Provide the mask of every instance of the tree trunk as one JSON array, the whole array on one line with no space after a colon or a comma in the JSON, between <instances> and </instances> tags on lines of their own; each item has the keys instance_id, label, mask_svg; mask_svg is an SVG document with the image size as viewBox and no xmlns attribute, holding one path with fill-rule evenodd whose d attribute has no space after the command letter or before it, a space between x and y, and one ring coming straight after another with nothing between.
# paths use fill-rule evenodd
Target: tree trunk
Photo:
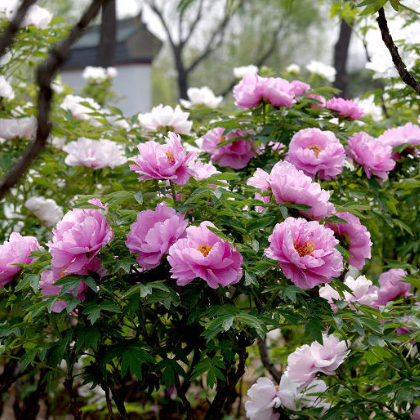
<instances>
[{"instance_id":1,"label":"tree trunk","mask_svg":"<svg viewBox=\"0 0 420 420\"><path fill-rule=\"evenodd\" d=\"M109 0L102 8L102 18L100 30L100 41L96 57L96 65L104 68L109 67L114 65L115 61L116 38L117 28L116 5L116 0Z\"/></svg>"},{"instance_id":2,"label":"tree trunk","mask_svg":"<svg viewBox=\"0 0 420 420\"><path fill-rule=\"evenodd\" d=\"M182 99L188 100L187 89L188 91L188 73L185 68L182 58L182 47L178 46L174 46L173 49L174 58L176 70L177 70L178 82L179 98Z\"/></svg>"},{"instance_id":3,"label":"tree trunk","mask_svg":"<svg viewBox=\"0 0 420 420\"><path fill-rule=\"evenodd\" d=\"M348 56L349 47L351 38L352 30L348 23L343 19L340 24L340 31L339 36L334 48L334 66L336 70L336 75L335 80L333 86L336 88L341 90L341 94L339 96L343 97L347 97L348 77L346 67Z\"/></svg>"}]
</instances>

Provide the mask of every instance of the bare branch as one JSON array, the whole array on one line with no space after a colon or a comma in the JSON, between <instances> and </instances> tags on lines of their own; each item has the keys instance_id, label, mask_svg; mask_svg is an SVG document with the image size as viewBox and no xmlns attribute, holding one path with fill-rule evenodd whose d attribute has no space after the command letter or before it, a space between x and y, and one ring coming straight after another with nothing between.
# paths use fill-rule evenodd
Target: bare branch
<instances>
[{"instance_id":1,"label":"bare branch","mask_svg":"<svg viewBox=\"0 0 420 420\"><path fill-rule=\"evenodd\" d=\"M257 67L261 67L268 59L272 55L276 48L278 43L279 38L279 34L283 28L284 21L280 21L280 22L273 34L271 41L268 46L265 52L254 62ZM219 95L225 97L231 91L233 87L237 84L238 81L235 77L230 83Z\"/></svg>"},{"instance_id":2,"label":"bare branch","mask_svg":"<svg viewBox=\"0 0 420 420\"><path fill-rule=\"evenodd\" d=\"M0 57L4 55L7 49L13 42L14 36L18 30L28 10L37 0L24 0L18 9L13 19L6 29L0 39Z\"/></svg>"},{"instance_id":3,"label":"bare branch","mask_svg":"<svg viewBox=\"0 0 420 420\"><path fill-rule=\"evenodd\" d=\"M49 116L53 92L51 88L51 83L56 73L68 58L72 44L80 37L83 31L88 25L97 15L102 5L106 4L110 0L94 0L65 40L60 43L57 47L53 49L48 57L37 69L37 82L39 86L38 101L37 100L38 114L37 118L38 124L35 141L27 148L19 160L13 167L0 186L0 200L3 198L7 191L17 183L44 147L51 130Z\"/></svg>"},{"instance_id":4,"label":"bare branch","mask_svg":"<svg viewBox=\"0 0 420 420\"><path fill-rule=\"evenodd\" d=\"M197 57L190 65L186 70L187 74L188 73L192 72L198 64L199 64L216 50L220 46L223 41L226 27L230 19L230 14L226 12L223 19L218 26L213 32L206 45L202 54ZM215 40L219 35L219 39L216 43Z\"/></svg>"},{"instance_id":5,"label":"bare branch","mask_svg":"<svg viewBox=\"0 0 420 420\"><path fill-rule=\"evenodd\" d=\"M185 39L182 39L181 32L180 30L180 45L183 46L188 43L196 28L198 24L202 17L202 13L204 0L200 0L199 7L198 5L197 13L191 26L190 27ZM182 16L181 14L180 21L181 21Z\"/></svg>"},{"instance_id":6,"label":"bare branch","mask_svg":"<svg viewBox=\"0 0 420 420\"><path fill-rule=\"evenodd\" d=\"M258 344L260 352L260 358L265 368L271 375L276 382L277 383L279 383L281 379L282 375L282 373L275 368L272 364L269 358L268 352L266 344L266 341L259 338L258 340Z\"/></svg>"},{"instance_id":7,"label":"bare branch","mask_svg":"<svg viewBox=\"0 0 420 420\"><path fill-rule=\"evenodd\" d=\"M174 49L178 46L175 43L170 30L167 24L163 15L163 11L159 9L154 0L145 0L145 2L152 10L157 16L161 22L172 48Z\"/></svg>"},{"instance_id":8,"label":"bare branch","mask_svg":"<svg viewBox=\"0 0 420 420\"><path fill-rule=\"evenodd\" d=\"M384 9L382 8L378 10L378 15L377 20L381 33L382 38L391 55L394 64L400 76L404 83L411 87L420 95L420 84L412 75L408 70L399 53L398 49L393 40L388 27Z\"/></svg>"}]
</instances>

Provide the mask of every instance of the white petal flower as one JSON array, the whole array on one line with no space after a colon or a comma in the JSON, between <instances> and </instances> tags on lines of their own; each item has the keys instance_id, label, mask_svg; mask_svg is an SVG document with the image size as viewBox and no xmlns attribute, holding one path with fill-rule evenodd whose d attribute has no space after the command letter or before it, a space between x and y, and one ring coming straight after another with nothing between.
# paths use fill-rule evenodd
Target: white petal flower
<instances>
[{"instance_id":1,"label":"white petal flower","mask_svg":"<svg viewBox=\"0 0 420 420\"><path fill-rule=\"evenodd\" d=\"M0 138L6 140L10 140L16 138L22 138L31 139L34 135L36 131L37 127L37 119L33 116L28 117L18 118L4 118L0 119Z\"/></svg>"},{"instance_id":2,"label":"white petal flower","mask_svg":"<svg viewBox=\"0 0 420 420\"><path fill-rule=\"evenodd\" d=\"M288 73L300 73L301 68L300 67L298 64L291 64L285 68Z\"/></svg>"},{"instance_id":3,"label":"white petal flower","mask_svg":"<svg viewBox=\"0 0 420 420\"><path fill-rule=\"evenodd\" d=\"M239 79L241 79L245 74L250 73L258 73L258 67L252 64L247 66L235 67L233 70L234 76Z\"/></svg>"},{"instance_id":4,"label":"white petal flower","mask_svg":"<svg viewBox=\"0 0 420 420\"><path fill-rule=\"evenodd\" d=\"M192 127L192 122L188 121L189 113L183 111L178 104L175 109L170 106L157 105L159 106L154 107L150 113L139 114L138 117L140 125L150 131L157 131L162 128L180 134L189 134Z\"/></svg>"},{"instance_id":5,"label":"white petal flower","mask_svg":"<svg viewBox=\"0 0 420 420\"><path fill-rule=\"evenodd\" d=\"M306 67L307 70L312 73L320 76L325 78L327 80L332 83L335 80L336 72L335 68L322 62L312 60Z\"/></svg>"},{"instance_id":6,"label":"white petal flower","mask_svg":"<svg viewBox=\"0 0 420 420\"><path fill-rule=\"evenodd\" d=\"M277 395L277 391L275 386L271 380L267 378L259 378L255 384L249 389L247 394L251 399L245 403L246 416L252 420L279 420L279 414L273 412L273 407L278 408L280 405L280 400Z\"/></svg>"},{"instance_id":7,"label":"white petal flower","mask_svg":"<svg viewBox=\"0 0 420 420\"><path fill-rule=\"evenodd\" d=\"M13 89L12 86L11 86L3 75L0 75L0 96L3 97L10 99L13 99L14 95Z\"/></svg>"},{"instance_id":8,"label":"white petal flower","mask_svg":"<svg viewBox=\"0 0 420 420\"><path fill-rule=\"evenodd\" d=\"M98 110L100 110L100 105L95 102L92 98L84 98L79 96L71 95L67 95L64 99L60 106L60 107L66 111L70 111L74 118L77 118L84 121L89 121L93 122L93 117L89 114ZM84 102L88 104L91 108L82 104Z\"/></svg>"},{"instance_id":9,"label":"white petal flower","mask_svg":"<svg viewBox=\"0 0 420 420\"><path fill-rule=\"evenodd\" d=\"M127 160L124 155L118 144L112 141L104 139L100 140L95 140L84 138L80 138L76 141L71 142L63 147L63 150L69 154L65 159L65 163L70 166L83 166L95 169L103 168L107 166L113 168L125 164Z\"/></svg>"},{"instance_id":10,"label":"white petal flower","mask_svg":"<svg viewBox=\"0 0 420 420\"><path fill-rule=\"evenodd\" d=\"M25 206L37 216L41 220L45 221L47 225L52 225L57 223L61 220L63 216L63 212L62 208L58 206L56 202L52 199L46 199L42 196L39 197L35 196L30 198L25 202Z\"/></svg>"},{"instance_id":11,"label":"white petal flower","mask_svg":"<svg viewBox=\"0 0 420 420\"><path fill-rule=\"evenodd\" d=\"M188 88L187 93L189 101L181 99L180 101L183 106L187 108L190 108L196 105L203 105L214 109L218 107L223 99L223 97L221 96L216 97L211 89L206 86L199 88Z\"/></svg>"}]
</instances>

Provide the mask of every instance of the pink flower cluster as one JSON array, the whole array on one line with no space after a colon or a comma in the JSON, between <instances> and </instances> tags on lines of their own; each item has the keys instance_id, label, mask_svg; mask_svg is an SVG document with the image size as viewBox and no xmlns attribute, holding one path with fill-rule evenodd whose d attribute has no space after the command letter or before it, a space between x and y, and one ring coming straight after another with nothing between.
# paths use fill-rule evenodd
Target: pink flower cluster
<instances>
[{"instance_id":1,"label":"pink flower cluster","mask_svg":"<svg viewBox=\"0 0 420 420\"><path fill-rule=\"evenodd\" d=\"M374 175L383 180L387 180L387 172L391 171L395 166L395 162L392 158L392 148L390 145L384 144L375 139L364 132L359 132L350 137L348 141L347 155L350 159L363 166L366 174L369 179Z\"/></svg>"},{"instance_id":2,"label":"pink flower cluster","mask_svg":"<svg viewBox=\"0 0 420 420\"><path fill-rule=\"evenodd\" d=\"M253 177L249 178L246 184L259 188L262 192L271 190L275 200L278 204L288 202L310 206L309 210L301 211L301 213L306 216L318 220L327 217L332 214L334 208L333 204L329 202L330 193L321 189L320 185L315 182L292 164L288 162L280 161L272 169L270 174L258 168ZM269 202L269 198L264 197L265 201Z\"/></svg>"},{"instance_id":3,"label":"pink flower cluster","mask_svg":"<svg viewBox=\"0 0 420 420\"><path fill-rule=\"evenodd\" d=\"M283 222L276 225L272 234L269 238L270 247L264 251L267 257L278 261L284 275L289 279L297 286L302 289L312 288L318 284L331 282L332 278L340 275L343 269L343 259L339 251L334 248L339 243L334 237L333 231L321 225L315 221L309 222L302 218L293 218L289 217Z\"/></svg>"},{"instance_id":4,"label":"pink flower cluster","mask_svg":"<svg viewBox=\"0 0 420 420\"><path fill-rule=\"evenodd\" d=\"M249 389L247 394L250 399L245 404L246 416L251 420L277 420L281 417L279 413L274 412L275 408L283 407L293 411L299 411L303 408L320 407L327 409L331 406L320 397L314 394L323 394L327 390L327 386L324 381L316 379L306 385L302 385L292 381L286 373L282 375L279 386L276 387L270 379L266 378L259 378L255 384Z\"/></svg>"},{"instance_id":5,"label":"pink flower cluster","mask_svg":"<svg viewBox=\"0 0 420 420\"><path fill-rule=\"evenodd\" d=\"M292 163L306 174L314 178L316 174L321 179L332 179L342 172L344 164L345 153L344 148L332 131L322 131L317 128L308 128L299 131L294 135L289 145L289 149L286 160Z\"/></svg>"},{"instance_id":6,"label":"pink flower cluster","mask_svg":"<svg viewBox=\"0 0 420 420\"><path fill-rule=\"evenodd\" d=\"M350 276L345 279L344 283L352 292L350 293L346 291L344 293L344 300L348 302L357 302L361 304L372 306L378 298L378 294L376 290L372 287L372 283L369 279L368 281L365 276L360 276L356 279ZM329 285L319 288L319 295L328 301L332 305L334 304L333 300L341 300L339 293Z\"/></svg>"},{"instance_id":7,"label":"pink flower cluster","mask_svg":"<svg viewBox=\"0 0 420 420\"><path fill-rule=\"evenodd\" d=\"M201 278L205 280L210 287L216 289L220 285L224 286L236 284L242 278L242 263L243 259L240 253L232 247L229 243L215 235L208 227L216 227L210 222L206 221L197 226L191 226L186 229L186 238L180 239L173 245L169 248L169 252L168 261L171 266L171 270L172 278L177 279L177 284L183 286L188 284L196 278Z\"/></svg>"},{"instance_id":8,"label":"pink flower cluster","mask_svg":"<svg viewBox=\"0 0 420 420\"><path fill-rule=\"evenodd\" d=\"M236 105L244 109L252 108L258 105L262 100L266 100L270 104L275 107L291 107L295 102L295 91L301 91L302 87L294 85L281 78L264 78L255 73L246 73L243 77L239 84L234 87L233 92Z\"/></svg>"},{"instance_id":9,"label":"pink flower cluster","mask_svg":"<svg viewBox=\"0 0 420 420\"><path fill-rule=\"evenodd\" d=\"M304 345L298 348L288 356L288 367L286 373L291 380L299 384L307 384L313 380L318 372L327 375L333 375L338 367L343 363L349 352L347 344L343 341L339 341L334 335L323 334L323 345L316 341L310 345Z\"/></svg>"},{"instance_id":10,"label":"pink flower cluster","mask_svg":"<svg viewBox=\"0 0 420 420\"><path fill-rule=\"evenodd\" d=\"M331 100L327 101L326 106L328 109L332 110L334 115L341 118L359 119L364 115L364 111L359 105L358 103L352 100L346 100L342 98L332 98Z\"/></svg>"},{"instance_id":11,"label":"pink flower cluster","mask_svg":"<svg viewBox=\"0 0 420 420\"><path fill-rule=\"evenodd\" d=\"M411 123L408 123L403 126L389 129L385 131L382 135L378 137L378 142L383 144L388 145L393 149L398 146L404 144L416 145L420 145L420 127ZM399 159L399 153L394 153L391 157ZM415 153L417 156L418 152L416 149Z\"/></svg>"},{"instance_id":12,"label":"pink flower cluster","mask_svg":"<svg viewBox=\"0 0 420 420\"><path fill-rule=\"evenodd\" d=\"M235 132L230 133L225 136L223 134L226 129L218 127L209 131L203 138L203 151L211 155L211 160L223 167L230 167L234 169L243 169L255 155L253 148L255 148L255 141L251 139L244 139L250 134L256 134L252 131L244 131L238 130ZM228 144L219 147L218 144L233 137L240 137L245 138L236 140Z\"/></svg>"},{"instance_id":13,"label":"pink flower cluster","mask_svg":"<svg viewBox=\"0 0 420 420\"><path fill-rule=\"evenodd\" d=\"M279 386L275 386L269 378L259 378L255 384L248 391L249 400L245 403L246 416L251 420L276 420L280 419L280 413L273 411L277 408L283 407L293 411L298 411L303 408L318 407L329 409L331 405L322 399L322 395L328 388L324 381L315 378L317 373L323 373L327 375L333 375L338 367L343 363L349 352L346 343L331 335L323 334L323 344L314 341L310 346L304 345L288 356L288 369L282 376Z\"/></svg>"},{"instance_id":14,"label":"pink flower cluster","mask_svg":"<svg viewBox=\"0 0 420 420\"><path fill-rule=\"evenodd\" d=\"M377 291L378 295L377 301L375 302L376 306L382 305L386 305L390 301L394 300L400 296L405 297L409 296L410 284L403 281L407 274L403 269L392 269L388 271L381 274L379 278L379 282L380 288L374 287L373 290Z\"/></svg>"},{"instance_id":15,"label":"pink flower cluster","mask_svg":"<svg viewBox=\"0 0 420 420\"><path fill-rule=\"evenodd\" d=\"M137 260L140 266L148 270L155 268L160 264L163 255L167 254L170 247L180 238L185 237L185 230L188 224L188 220L185 220L185 216L168 207L157 205L156 210L146 210L138 213L136 222L131 225L127 238L126 244L131 253L136 254Z\"/></svg>"},{"instance_id":16,"label":"pink flower cluster","mask_svg":"<svg viewBox=\"0 0 420 420\"><path fill-rule=\"evenodd\" d=\"M153 179L162 180L169 180L177 184L182 185L186 184L192 174L191 170L188 167L189 162L196 158L196 153L187 153L183 147L179 135L169 131L166 144L162 145L154 141L149 141L138 145L138 149L140 153L139 157L131 159L136 163L130 166L130 169L142 175L138 180L149 180Z\"/></svg>"},{"instance_id":17,"label":"pink flower cluster","mask_svg":"<svg viewBox=\"0 0 420 420\"><path fill-rule=\"evenodd\" d=\"M108 224L106 218L99 209L74 209L66 214L53 230L53 239L47 244L52 257L52 265L51 270L46 271L41 274L40 287L43 295L57 294L61 291L61 286L54 286L54 282L64 276L73 274L80 275L88 275L89 271L95 272L101 277L105 275L105 270L97 256L101 249L113 239L114 233ZM77 291L70 291L81 300L84 300L84 294L87 289L86 283L81 282ZM58 313L65 308L65 302L57 302L52 309Z\"/></svg>"},{"instance_id":18,"label":"pink flower cluster","mask_svg":"<svg viewBox=\"0 0 420 420\"><path fill-rule=\"evenodd\" d=\"M39 244L36 238L31 236L21 236L18 232L13 232L10 236L9 240L0 245L0 287L4 287L8 283L21 271L21 267L14 264L29 264L35 259L29 257L31 252L39 249Z\"/></svg>"},{"instance_id":19,"label":"pink flower cluster","mask_svg":"<svg viewBox=\"0 0 420 420\"><path fill-rule=\"evenodd\" d=\"M360 270L364 267L366 259L371 259L371 249L372 243L370 239L370 234L366 227L362 225L359 218L347 212L339 212L335 215L348 222L347 224L341 223L327 223L326 226L331 229L346 242L349 246L348 252L352 255L349 258L349 263Z\"/></svg>"}]
</instances>

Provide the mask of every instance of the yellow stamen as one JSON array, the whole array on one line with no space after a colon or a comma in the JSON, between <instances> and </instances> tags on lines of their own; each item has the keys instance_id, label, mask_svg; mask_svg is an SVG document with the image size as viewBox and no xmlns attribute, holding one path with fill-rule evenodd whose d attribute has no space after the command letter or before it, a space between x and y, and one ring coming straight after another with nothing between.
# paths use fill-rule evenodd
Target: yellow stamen
<instances>
[{"instance_id":1,"label":"yellow stamen","mask_svg":"<svg viewBox=\"0 0 420 420\"><path fill-rule=\"evenodd\" d=\"M303 256L309 255L315 250L315 246L312 242L308 241L301 245L299 243L297 240L294 240L293 242L295 250L297 251L300 257L305 257Z\"/></svg>"},{"instance_id":2,"label":"yellow stamen","mask_svg":"<svg viewBox=\"0 0 420 420\"><path fill-rule=\"evenodd\" d=\"M226 140L225 136L222 135L219 141L219 143L221 143L225 141Z\"/></svg>"},{"instance_id":3,"label":"yellow stamen","mask_svg":"<svg viewBox=\"0 0 420 420\"><path fill-rule=\"evenodd\" d=\"M321 146L317 145L311 145L306 148L312 150L316 157L318 157L318 156L323 149L322 150Z\"/></svg>"},{"instance_id":4,"label":"yellow stamen","mask_svg":"<svg viewBox=\"0 0 420 420\"><path fill-rule=\"evenodd\" d=\"M66 266L62 268L61 273L61 278L65 277L66 276L73 275L73 273L65 273L65 270L70 266Z\"/></svg>"},{"instance_id":5,"label":"yellow stamen","mask_svg":"<svg viewBox=\"0 0 420 420\"><path fill-rule=\"evenodd\" d=\"M172 164L176 163L175 162L174 155L172 151L168 151L167 153L166 151L166 155L168 159L168 161Z\"/></svg>"},{"instance_id":6,"label":"yellow stamen","mask_svg":"<svg viewBox=\"0 0 420 420\"><path fill-rule=\"evenodd\" d=\"M212 247L208 245L202 245L198 247L198 250L202 253L204 257L208 256L209 252L211 251Z\"/></svg>"}]
</instances>

